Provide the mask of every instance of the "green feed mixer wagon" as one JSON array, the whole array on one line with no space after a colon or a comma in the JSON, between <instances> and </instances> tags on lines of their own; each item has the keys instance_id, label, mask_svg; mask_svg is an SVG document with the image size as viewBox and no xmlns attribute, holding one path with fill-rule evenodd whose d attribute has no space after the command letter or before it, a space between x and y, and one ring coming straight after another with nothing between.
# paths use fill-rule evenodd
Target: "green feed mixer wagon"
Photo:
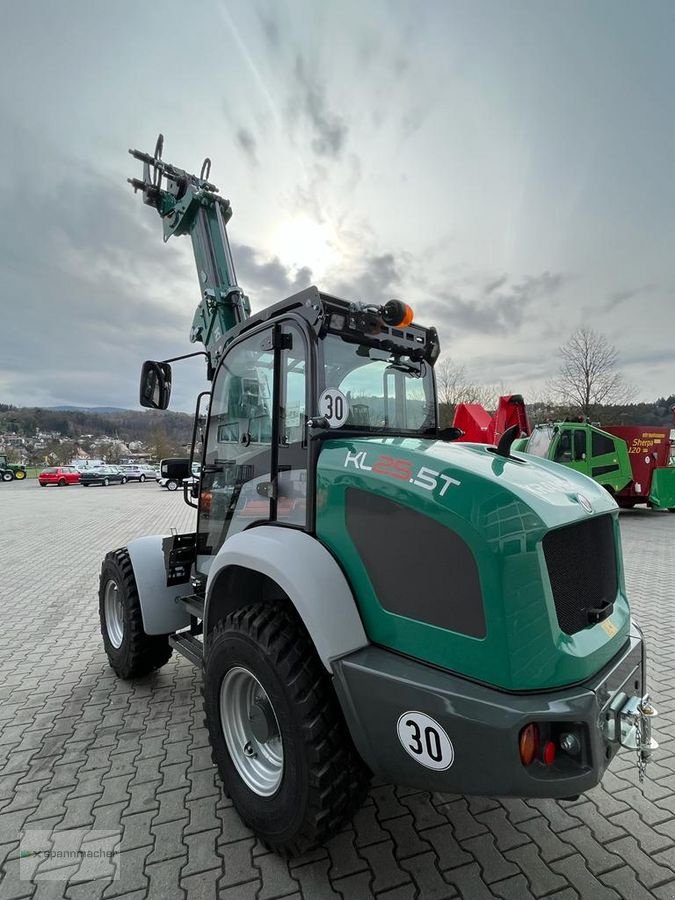
<instances>
[{"instance_id":1,"label":"green feed mixer wagon","mask_svg":"<svg viewBox=\"0 0 675 900\"><path fill-rule=\"evenodd\" d=\"M107 554L100 572L100 619L108 662L121 678L135 678L164 665L174 650L201 668L206 719L215 763L239 815L267 846L289 855L329 838L362 804L372 773L394 782L432 791L532 798L573 798L597 784L619 748L627 748L642 775L653 748L643 638L631 615L624 581L616 504L593 480L543 459L511 457L512 428L493 447L454 443L458 430L439 428L434 368L440 349L436 329L414 323L412 309L400 301L343 300L311 287L256 313L237 282L226 231L232 208L209 181L209 160L195 176L161 160L162 136L153 155L131 151L144 165L143 178L130 181L162 219L164 237L191 236L201 294L190 337L205 359L210 388L196 483L184 485L184 500L198 510L195 533L145 535ZM140 404L151 409L168 408L174 358L142 365ZM202 425L198 398L194 435Z\"/></svg>"}]
</instances>

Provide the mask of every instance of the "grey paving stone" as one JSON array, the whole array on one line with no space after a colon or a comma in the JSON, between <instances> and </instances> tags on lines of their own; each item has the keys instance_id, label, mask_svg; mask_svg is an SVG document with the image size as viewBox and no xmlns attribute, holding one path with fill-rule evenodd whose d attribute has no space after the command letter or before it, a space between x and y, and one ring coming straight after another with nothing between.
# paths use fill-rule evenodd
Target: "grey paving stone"
<instances>
[{"instance_id":1,"label":"grey paving stone","mask_svg":"<svg viewBox=\"0 0 675 900\"><path fill-rule=\"evenodd\" d=\"M371 888L372 875L366 872L362 872L332 882L331 886L335 890L346 900L376 900Z\"/></svg>"},{"instance_id":2,"label":"grey paving stone","mask_svg":"<svg viewBox=\"0 0 675 900\"><path fill-rule=\"evenodd\" d=\"M323 899L334 898L339 899L342 895L335 891L327 877L327 872L330 865L330 859L321 860L293 868L293 876L300 883L302 896L306 898L319 898Z\"/></svg>"},{"instance_id":3,"label":"grey paving stone","mask_svg":"<svg viewBox=\"0 0 675 900\"><path fill-rule=\"evenodd\" d=\"M436 857L434 853L425 853L402 861L401 866L408 872L419 892L419 896L427 900L445 900L449 895L448 885L442 876L436 865Z\"/></svg>"},{"instance_id":4,"label":"grey paving stone","mask_svg":"<svg viewBox=\"0 0 675 900\"><path fill-rule=\"evenodd\" d=\"M353 830L348 830L337 835L327 842L326 846L331 862L329 876L332 881L354 874L368 867L366 859L358 853L355 847L355 834ZM397 847L397 858L400 858L400 848ZM265 884L265 878L262 883Z\"/></svg>"},{"instance_id":5,"label":"grey paving stone","mask_svg":"<svg viewBox=\"0 0 675 900\"><path fill-rule=\"evenodd\" d=\"M396 855L399 860L411 856L426 853L432 846L427 840L422 838L415 828L412 816L408 815L393 819L389 819L382 825L393 837L396 847Z\"/></svg>"},{"instance_id":6,"label":"grey paving stone","mask_svg":"<svg viewBox=\"0 0 675 900\"><path fill-rule=\"evenodd\" d=\"M149 880L148 900L166 900L170 897L174 900L180 900L188 895L186 890L178 885L182 869L185 864L185 857L166 859L159 863L146 865L145 873Z\"/></svg>"},{"instance_id":7,"label":"grey paving stone","mask_svg":"<svg viewBox=\"0 0 675 900\"><path fill-rule=\"evenodd\" d=\"M438 864L441 871L464 865L472 861L473 857L463 849L455 839L451 825L447 824L436 828L425 830L424 839L432 844L438 859Z\"/></svg>"},{"instance_id":8,"label":"grey paving stone","mask_svg":"<svg viewBox=\"0 0 675 900\"><path fill-rule=\"evenodd\" d=\"M624 837L607 845L609 850L618 855L636 871L639 881L649 888L675 877L675 859L672 860L672 864L666 866L656 861L658 857L649 858L639 846L635 838L631 837Z\"/></svg>"},{"instance_id":9,"label":"grey paving stone","mask_svg":"<svg viewBox=\"0 0 675 900\"><path fill-rule=\"evenodd\" d=\"M216 850L217 830L209 831L182 837L187 849L187 861L181 872L182 877L186 878L194 874L212 869L222 865L222 859Z\"/></svg>"},{"instance_id":10,"label":"grey paving stone","mask_svg":"<svg viewBox=\"0 0 675 900\"><path fill-rule=\"evenodd\" d=\"M373 888L375 894L389 889L410 880L409 874L399 867L394 855L394 842L390 840L381 843L365 846L359 851L368 861L374 877Z\"/></svg>"},{"instance_id":11,"label":"grey paving stone","mask_svg":"<svg viewBox=\"0 0 675 900\"><path fill-rule=\"evenodd\" d=\"M276 854L269 853L255 858L254 866L259 870L261 881L261 888L257 900L276 900L276 898L285 897L297 893L300 886L298 880L290 874L286 860L279 858Z\"/></svg>"},{"instance_id":12,"label":"grey paving stone","mask_svg":"<svg viewBox=\"0 0 675 900\"><path fill-rule=\"evenodd\" d=\"M200 873L180 879L180 886L187 894L187 900L218 900L218 890L217 886L218 880L222 873L222 868L219 868Z\"/></svg>"},{"instance_id":13,"label":"grey paving stone","mask_svg":"<svg viewBox=\"0 0 675 900\"><path fill-rule=\"evenodd\" d=\"M489 834L484 834L462 842L462 848L472 854L481 867L481 874L483 879L487 884L508 878L518 874L518 867L507 860L497 848L493 836Z\"/></svg>"},{"instance_id":14,"label":"grey paving stone","mask_svg":"<svg viewBox=\"0 0 675 900\"><path fill-rule=\"evenodd\" d=\"M527 834L536 845L543 860L547 862L570 855L575 852L574 848L557 836L551 828L547 820L540 816L535 818L519 822L516 829ZM573 834L573 829L568 832Z\"/></svg>"},{"instance_id":15,"label":"grey paving stone","mask_svg":"<svg viewBox=\"0 0 675 900\"><path fill-rule=\"evenodd\" d=\"M563 835L563 839L575 848L584 858L587 866L592 873L596 875L621 866L623 862L622 858L611 851L612 844L604 846L597 841L587 826L581 826L577 828L566 830Z\"/></svg>"},{"instance_id":16,"label":"grey paving stone","mask_svg":"<svg viewBox=\"0 0 675 900\"><path fill-rule=\"evenodd\" d=\"M551 863L551 867L568 881L575 889L582 898L590 897L594 900L617 900L620 896L616 891L603 885L589 870L580 854L574 855Z\"/></svg>"}]
</instances>

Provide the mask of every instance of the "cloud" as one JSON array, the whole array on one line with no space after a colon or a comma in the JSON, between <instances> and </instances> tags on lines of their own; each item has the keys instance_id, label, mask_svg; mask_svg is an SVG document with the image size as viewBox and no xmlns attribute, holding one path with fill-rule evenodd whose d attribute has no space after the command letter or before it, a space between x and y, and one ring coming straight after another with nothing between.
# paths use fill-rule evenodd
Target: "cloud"
<instances>
[{"instance_id":1,"label":"cloud","mask_svg":"<svg viewBox=\"0 0 675 900\"><path fill-rule=\"evenodd\" d=\"M266 11L258 10L258 17L262 31L269 49L275 52L279 52L281 47L281 24L274 7L270 6Z\"/></svg>"},{"instance_id":2,"label":"cloud","mask_svg":"<svg viewBox=\"0 0 675 900\"><path fill-rule=\"evenodd\" d=\"M330 274L325 280L327 291L349 300L371 303L381 303L392 298L402 283L402 278L397 259L392 253L384 253L367 255L357 263L356 259L350 266L355 269L355 273L349 278L339 277L331 279Z\"/></svg>"},{"instance_id":3,"label":"cloud","mask_svg":"<svg viewBox=\"0 0 675 900\"><path fill-rule=\"evenodd\" d=\"M259 164L256 151L257 147L257 143L255 138L251 132L245 128L241 127L237 130L235 137L237 143L251 163L257 167Z\"/></svg>"},{"instance_id":4,"label":"cloud","mask_svg":"<svg viewBox=\"0 0 675 900\"><path fill-rule=\"evenodd\" d=\"M529 314L534 301L551 297L567 279L562 274L545 272L537 276L526 276L518 283L509 285L506 275L488 282L486 287L469 295L450 290L440 291L437 299L428 301L425 305L425 311L443 327L452 330L488 334L510 334L518 331Z\"/></svg>"},{"instance_id":5,"label":"cloud","mask_svg":"<svg viewBox=\"0 0 675 900\"><path fill-rule=\"evenodd\" d=\"M603 311L611 311L624 303L641 295L653 293L656 289L655 284L645 284L638 287L615 291L609 294L607 300L602 307Z\"/></svg>"},{"instance_id":6,"label":"cloud","mask_svg":"<svg viewBox=\"0 0 675 900\"><path fill-rule=\"evenodd\" d=\"M257 310L271 303L277 302L310 285L312 280L312 271L307 265L295 271L285 267L277 257L265 259L250 245L233 243L232 250L239 282L245 291L251 293L251 300Z\"/></svg>"},{"instance_id":7,"label":"cloud","mask_svg":"<svg viewBox=\"0 0 675 900\"><path fill-rule=\"evenodd\" d=\"M347 139L348 129L344 119L330 110L325 97L325 90L318 80L315 72L308 72L302 56L298 54L294 65L294 91L291 99L290 114L291 121L295 120L298 114L303 115L314 135L311 141L311 147L318 156L336 160L342 155Z\"/></svg>"}]
</instances>

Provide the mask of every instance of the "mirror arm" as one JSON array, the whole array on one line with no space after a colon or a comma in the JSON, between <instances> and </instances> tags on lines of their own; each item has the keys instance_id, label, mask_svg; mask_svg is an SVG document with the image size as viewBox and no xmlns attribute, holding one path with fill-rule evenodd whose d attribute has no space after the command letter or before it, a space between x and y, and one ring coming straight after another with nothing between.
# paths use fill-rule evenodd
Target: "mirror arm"
<instances>
[{"instance_id":1,"label":"mirror arm","mask_svg":"<svg viewBox=\"0 0 675 900\"><path fill-rule=\"evenodd\" d=\"M208 358L208 354L204 351L197 351L192 353L171 358L160 361L163 363L169 363L189 358L195 357L200 355L204 356Z\"/></svg>"}]
</instances>

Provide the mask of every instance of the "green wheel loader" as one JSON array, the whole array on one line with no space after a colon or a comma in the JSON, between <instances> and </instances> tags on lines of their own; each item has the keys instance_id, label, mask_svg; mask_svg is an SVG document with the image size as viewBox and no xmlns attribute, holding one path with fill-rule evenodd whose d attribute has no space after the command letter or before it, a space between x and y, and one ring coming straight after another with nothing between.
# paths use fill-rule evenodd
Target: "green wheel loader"
<instances>
[{"instance_id":1,"label":"green wheel loader","mask_svg":"<svg viewBox=\"0 0 675 900\"><path fill-rule=\"evenodd\" d=\"M509 429L495 447L453 443L459 431L438 428L434 367L440 351L436 330L414 323L411 309L396 299L383 305L339 299L311 287L254 315L236 279L226 231L232 208L208 180L210 162L195 176L161 160L162 136L152 155L130 150L144 165L144 177L131 182L162 218L165 238L186 233L192 238L201 295L190 338L202 344L210 385L198 483L184 486L184 500L198 510L196 533L144 536L105 556L100 581L101 630L110 665L121 678L139 677L165 664L175 649L202 669L204 708L215 764L240 816L268 847L290 855L328 838L362 804L372 772L399 784L435 791L522 797L571 798L594 786L622 745L629 750L642 774L654 747L642 633L631 619L624 581L616 505L593 480L544 460L513 456ZM141 404L154 410L168 407L175 359L145 362L141 377ZM202 420L198 398L193 446Z\"/></svg>"}]
</instances>

